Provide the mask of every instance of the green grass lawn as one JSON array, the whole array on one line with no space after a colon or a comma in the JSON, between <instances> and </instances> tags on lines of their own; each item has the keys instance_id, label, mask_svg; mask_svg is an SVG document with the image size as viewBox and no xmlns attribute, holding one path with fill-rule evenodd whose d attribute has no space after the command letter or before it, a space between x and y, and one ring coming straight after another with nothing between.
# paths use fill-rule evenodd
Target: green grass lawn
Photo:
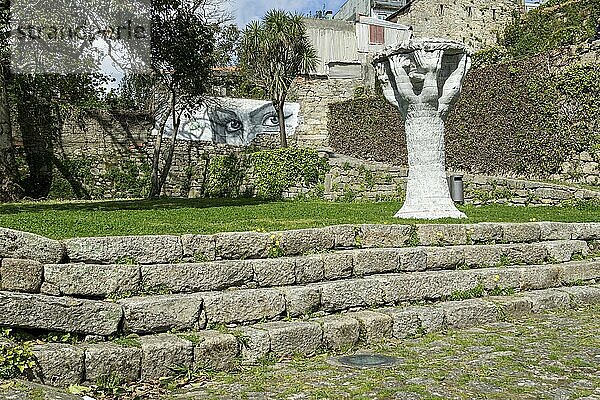
<instances>
[{"instance_id":1,"label":"green grass lawn","mask_svg":"<svg viewBox=\"0 0 600 400\"><path fill-rule=\"evenodd\" d=\"M0 205L0 226L35 233L56 239L76 237L199 233L208 234L227 231L266 230L280 230L344 224L379 223L384 224L426 222L394 219L393 215L401 208L401 202L368 203L364 202L351 203L316 201L291 201L267 202L254 199L223 200L217 199L162 199L156 201L140 200L118 201L17 203ZM600 222L600 206L588 204L575 207L542 207L530 208L501 206L497 205L481 207L464 206L460 207L468 216L468 220L440 220L436 222L465 223L496 222L562 221L567 222Z\"/></svg>"}]
</instances>

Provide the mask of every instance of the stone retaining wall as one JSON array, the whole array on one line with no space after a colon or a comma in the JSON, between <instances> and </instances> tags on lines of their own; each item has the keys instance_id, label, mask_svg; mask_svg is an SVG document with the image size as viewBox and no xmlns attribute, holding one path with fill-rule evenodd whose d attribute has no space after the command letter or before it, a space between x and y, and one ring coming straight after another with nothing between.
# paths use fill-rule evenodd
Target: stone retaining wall
<instances>
[{"instance_id":1,"label":"stone retaining wall","mask_svg":"<svg viewBox=\"0 0 600 400\"><path fill-rule=\"evenodd\" d=\"M583 183L591 185L600 185L600 153L591 154L588 152L582 152L571 160L562 164L560 172L555 175L550 177L551 179Z\"/></svg>"},{"instance_id":2,"label":"stone retaining wall","mask_svg":"<svg viewBox=\"0 0 600 400\"><path fill-rule=\"evenodd\" d=\"M332 167L330 173L326 175L324 189L324 198L330 200L367 200L371 201L390 200L400 200L404 199L408 168L393 166L388 164L361 160L351 157L329 154L329 162ZM465 203L474 205L497 204L505 204L513 206L544 206L558 205L567 200L587 200L600 198L600 189L595 191L576 186L571 186L512 178L467 174L460 172L447 172L451 175L463 175Z\"/></svg>"},{"instance_id":3,"label":"stone retaining wall","mask_svg":"<svg viewBox=\"0 0 600 400\"><path fill-rule=\"evenodd\" d=\"M88 177L84 185L93 198L140 197L144 194L138 186L148 186L155 139L150 133L152 128L151 121L143 115L132 114L124 121L120 114L107 111L92 111L78 118L73 118L66 120L54 150L66 164L77 163L86 165L74 173ZM163 194L167 196L182 197L198 197L202 194L209 162L212 158L242 152L244 147L200 141L186 141L180 140L176 143L172 166L165 185ZM276 144L264 140L256 143L258 148L271 148ZM128 182L134 182L135 187L128 187Z\"/></svg>"},{"instance_id":4,"label":"stone retaining wall","mask_svg":"<svg viewBox=\"0 0 600 400\"><path fill-rule=\"evenodd\" d=\"M325 351L344 351L361 343L373 343L390 338L401 339L449 329L461 329L559 308L563 309L600 303L600 285L573 287L526 292L513 297L495 297L445 302L432 306L413 306L397 308L387 308L355 312L312 319L308 321L270 322L223 332L207 331L184 334L172 334L166 333L141 337L126 346L110 342L91 342L73 345L54 343L36 345L33 350L36 359L35 378L48 385L65 387L73 384L96 383L102 378L115 377L124 381L144 380L155 381L174 374L174 367L190 370L227 370L233 368L241 362L251 364L269 356L282 357L299 354L309 356Z\"/></svg>"},{"instance_id":5,"label":"stone retaining wall","mask_svg":"<svg viewBox=\"0 0 600 400\"><path fill-rule=\"evenodd\" d=\"M227 369L240 362L251 363L270 355L279 357L350 348L361 341L369 343L391 337L402 338L446 328L456 328L494 321L516 312L538 312L549 307L566 307L600 300L600 262L597 256L600 223L491 223L456 225L347 225L269 233L257 232L237 232L206 235L82 238L56 241L25 233L0 228L0 326L35 332L65 332L78 341L75 345L39 342L34 348L38 380L59 386L92 381L113 374L124 380L153 379L175 374L173 367ZM530 293L526 292L584 284L589 286ZM488 296L509 295L523 291L517 298ZM451 301L486 296L486 300ZM414 303L437 303L431 306L414 307Z\"/></svg>"}]
</instances>

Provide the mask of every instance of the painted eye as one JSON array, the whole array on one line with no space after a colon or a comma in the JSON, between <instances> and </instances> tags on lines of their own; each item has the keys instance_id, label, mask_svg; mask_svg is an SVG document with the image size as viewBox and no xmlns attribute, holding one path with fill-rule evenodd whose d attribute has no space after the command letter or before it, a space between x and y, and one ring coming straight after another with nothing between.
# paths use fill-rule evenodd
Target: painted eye
<instances>
[{"instance_id":1,"label":"painted eye","mask_svg":"<svg viewBox=\"0 0 600 400\"><path fill-rule=\"evenodd\" d=\"M269 127L271 127L278 126L279 122L278 118L276 115L270 114L272 115L266 115L263 120L263 125Z\"/></svg>"},{"instance_id":2,"label":"painted eye","mask_svg":"<svg viewBox=\"0 0 600 400\"><path fill-rule=\"evenodd\" d=\"M226 130L229 132L235 132L241 130L243 127L243 125L241 121L237 120L230 120L226 125Z\"/></svg>"}]
</instances>

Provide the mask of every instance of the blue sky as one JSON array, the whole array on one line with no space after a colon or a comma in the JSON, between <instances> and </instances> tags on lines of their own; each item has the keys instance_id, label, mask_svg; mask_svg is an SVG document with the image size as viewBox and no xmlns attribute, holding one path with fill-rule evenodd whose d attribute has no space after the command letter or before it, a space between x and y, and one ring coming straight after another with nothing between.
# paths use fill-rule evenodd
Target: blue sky
<instances>
[{"instance_id":1,"label":"blue sky","mask_svg":"<svg viewBox=\"0 0 600 400\"><path fill-rule=\"evenodd\" d=\"M324 4L326 9L336 12L346 0L230 0L229 7L239 26L243 27L252 20L261 18L268 10L275 8L302 13L313 12L322 9Z\"/></svg>"}]
</instances>

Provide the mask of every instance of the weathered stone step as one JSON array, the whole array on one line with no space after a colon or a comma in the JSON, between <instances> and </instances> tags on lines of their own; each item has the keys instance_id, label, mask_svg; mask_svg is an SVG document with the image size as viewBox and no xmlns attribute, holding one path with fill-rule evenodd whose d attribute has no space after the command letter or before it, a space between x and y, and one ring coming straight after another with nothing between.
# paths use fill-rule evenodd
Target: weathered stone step
<instances>
[{"instance_id":1,"label":"weathered stone step","mask_svg":"<svg viewBox=\"0 0 600 400\"><path fill-rule=\"evenodd\" d=\"M27 294L8 292L0 292L0 326L5 327L67 332L85 334L107 336L117 333L120 324L123 318L123 310L120 305L107 302L77 299L66 297L58 297L35 294Z\"/></svg>"},{"instance_id":2,"label":"weathered stone step","mask_svg":"<svg viewBox=\"0 0 600 400\"><path fill-rule=\"evenodd\" d=\"M243 289L185 294L141 296L122 299L116 302L84 300L67 297L57 297L35 294L0 292L0 326L70 332L106 336L113 334L122 326L123 331L142 334L166 332L174 329L179 330L202 329L211 324L246 324L264 320L277 320L287 316L296 317L319 312L332 313L362 307L377 307L471 295L487 291L491 293L550 288L574 283L600 279L600 259L549 265L498 267L468 270L454 270L411 272L373 275L365 277L295 286L255 289Z\"/></svg>"},{"instance_id":3,"label":"weathered stone step","mask_svg":"<svg viewBox=\"0 0 600 400\"><path fill-rule=\"evenodd\" d=\"M585 257L589 252L587 242L579 240L562 240L533 243L489 245L467 245L443 247L416 247L348 250L297 257L287 257L268 259L217 261L202 263L143 265L59 264L44 266L42 290L43 294L91 298L102 298L145 293L187 293L222 290L235 287L260 288L293 285L298 285L386 273L465 268L477 268L513 264L538 264L546 262L558 263L570 261L574 256ZM4 290L19 290L23 283L23 267L11 274L10 268L6 268L0 287ZM30 286L39 288L42 275L37 264L32 264L32 272L28 274L34 281ZM3 284L13 276L20 285L14 286Z\"/></svg>"},{"instance_id":4,"label":"weathered stone step","mask_svg":"<svg viewBox=\"0 0 600 400\"><path fill-rule=\"evenodd\" d=\"M149 264L220 260L268 258L275 254L289 256L302 255L339 249L364 248L381 248L415 246L433 246L502 243L523 243L554 240L600 240L600 223L568 223L540 222L536 223L492 223L445 225L341 225L322 228L306 229L277 232L235 232L210 235L158 236L78 238L63 241L68 259L72 262L96 264L132 263Z\"/></svg>"},{"instance_id":5,"label":"weathered stone step","mask_svg":"<svg viewBox=\"0 0 600 400\"><path fill-rule=\"evenodd\" d=\"M83 343L77 345L58 343L35 345L32 350L37 361L36 378L46 385L65 387L84 382L94 384L100 379L110 377L127 383L138 380L153 381L175 375L177 370L196 369L226 370L233 367L240 353L240 344L235 336L214 331L203 331L176 335L168 333L124 339L121 345L114 342Z\"/></svg>"},{"instance_id":6,"label":"weathered stone step","mask_svg":"<svg viewBox=\"0 0 600 400\"><path fill-rule=\"evenodd\" d=\"M0 228L0 258L27 259L34 260L43 263L60 263L63 259L65 255L65 250L62 244L58 241L49 239L35 234L13 230L5 228Z\"/></svg>"},{"instance_id":7,"label":"weathered stone step","mask_svg":"<svg viewBox=\"0 0 600 400\"><path fill-rule=\"evenodd\" d=\"M310 356L326 350L331 351L347 350L361 343L374 343L382 340L401 339L449 329L457 329L486 324L517 317L530 313L538 313L557 308L568 308L600 303L600 285L589 285L525 292L514 296L450 301L428 306L391 307L367 311L359 311L301 321L270 322L229 330L171 334L167 333L128 339L127 347L111 342L74 344L47 344L34 346L34 351L37 361L36 377L44 383L59 386L95 382L100 378L112 376L127 381L142 380L153 380L174 375L176 370L191 369L229 370L239 363L255 363L270 356L285 357L300 354Z\"/></svg>"},{"instance_id":8,"label":"weathered stone step","mask_svg":"<svg viewBox=\"0 0 600 400\"><path fill-rule=\"evenodd\" d=\"M600 261L587 261L550 265L501 267L470 270L438 271L375 275L363 278L349 279L323 283L267 289L248 289L206 293L202 294L204 301L204 309L208 324L216 324L247 323L264 319L272 319L285 314L293 317L307 315L319 311L331 313L362 307L376 307L428 300L437 300L462 294L485 290L493 293L513 290L517 291L550 288L577 282L600 279Z\"/></svg>"}]
</instances>

